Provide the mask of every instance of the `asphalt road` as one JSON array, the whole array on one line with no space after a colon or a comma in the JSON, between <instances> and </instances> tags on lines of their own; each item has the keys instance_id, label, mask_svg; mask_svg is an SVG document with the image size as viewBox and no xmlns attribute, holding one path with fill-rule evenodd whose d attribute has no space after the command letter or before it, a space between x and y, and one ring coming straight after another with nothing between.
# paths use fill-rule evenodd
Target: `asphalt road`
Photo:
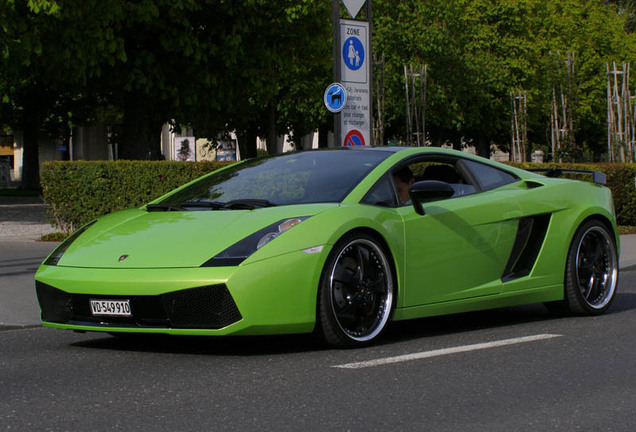
<instances>
[{"instance_id":1,"label":"asphalt road","mask_svg":"<svg viewBox=\"0 0 636 432\"><path fill-rule=\"evenodd\" d=\"M189 338L163 337L122 339L99 334L83 334L42 328L34 324L4 325L0 334L0 430L23 431L110 431L114 430L163 431L195 430L324 431L426 430L437 431L636 431L636 337L633 330L636 319L636 271L630 267L622 269L618 298L607 315L591 318L556 318L537 305L392 324L380 345L361 350L327 350L319 348L309 336L242 338ZM30 279L40 257L54 246L37 243L11 247L13 258L1 256L0 289L3 307L7 298L17 310L24 306L12 288Z\"/></svg>"}]
</instances>

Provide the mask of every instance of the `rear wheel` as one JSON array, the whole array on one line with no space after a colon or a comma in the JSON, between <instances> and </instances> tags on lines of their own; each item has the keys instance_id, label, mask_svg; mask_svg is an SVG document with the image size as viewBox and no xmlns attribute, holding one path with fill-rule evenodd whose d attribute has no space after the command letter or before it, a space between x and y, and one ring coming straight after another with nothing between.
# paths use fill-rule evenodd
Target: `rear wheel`
<instances>
[{"instance_id":1,"label":"rear wheel","mask_svg":"<svg viewBox=\"0 0 636 432\"><path fill-rule=\"evenodd\" d=\"M385 327L392 310L394 297L393 271L386 252L375 237L364 233L358 233L344 236L334 247L328 258L322 273L318 303L318 321L317 332L328 345L340 347L354 347L366 345L377 339Z\"/></svg>"},{"instance_id":2,"label":"rear wheel","mask_svg":"<svg viewBox=\"0 0 636 432\"><path fill-rule=\"evenodd\" d=\"M597 315L606 311L610 306L615 296L618 279L618 261L616 244L613 235L603 224L596 220L590 220L579 227L572 241L568 254L566 268L564 301L560 303L561 308L570 313L580 315Z\"/></svg>"}]
</instances>

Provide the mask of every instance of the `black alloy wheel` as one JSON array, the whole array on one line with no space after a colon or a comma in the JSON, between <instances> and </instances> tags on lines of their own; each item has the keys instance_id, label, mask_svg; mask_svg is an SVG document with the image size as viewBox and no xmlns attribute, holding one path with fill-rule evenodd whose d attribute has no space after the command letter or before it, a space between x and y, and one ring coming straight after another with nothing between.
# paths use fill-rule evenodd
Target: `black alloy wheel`
<instances>
[{"instance_id":1,"label":"black alloy wheel","mask_svg":"<svg viewBox=\"0 0 636 432\"><path fill-rule=\"evenodd\" d=\"M328 345L340 347L354 347L366 345L375 340L384 329L392 311L394 300L394 279L392 267L387 254L380 242L372 236L364 233L358 233L344 236L335 246L326 262L321 281L318 316L318 333Z\"/></svg>"}]
</instances>

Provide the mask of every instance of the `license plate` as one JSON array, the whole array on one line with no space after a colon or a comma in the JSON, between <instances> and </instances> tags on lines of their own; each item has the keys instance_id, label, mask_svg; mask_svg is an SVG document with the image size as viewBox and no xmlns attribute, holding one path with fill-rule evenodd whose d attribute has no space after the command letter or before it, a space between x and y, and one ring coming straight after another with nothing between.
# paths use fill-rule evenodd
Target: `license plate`
<instances>
[{"instance_id":1,"label":"license plate","mask_svg":"<svg viewBox=\"0 0 636 432\"><path fill-rule=\"evenodd\" d=\"M93 316L123 316L125 317L132 316L129 300L90 300L91 310Z\"/></svg>"}]
</instances>

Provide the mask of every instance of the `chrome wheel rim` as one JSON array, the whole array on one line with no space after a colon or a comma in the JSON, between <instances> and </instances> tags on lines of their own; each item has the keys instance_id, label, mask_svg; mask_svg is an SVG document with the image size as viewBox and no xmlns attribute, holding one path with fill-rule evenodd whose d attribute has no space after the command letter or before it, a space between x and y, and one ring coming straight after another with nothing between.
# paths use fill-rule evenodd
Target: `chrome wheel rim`
<instances>
[{"instance_id":1,"label":"chrome wheel rim","mask_svg":"<svg viewBox=\"0 0 636 432\"><path fill-rule=\"evenodd\" d=\"M613 242L606 231L599 227L591 227L582 236L577 249L576 260L576 269L577 285L584 301L593 309L602 309L612 300L616 287L618 272L617 257Z\"/></svg>"},{"instance_id":2,"label":"chrome wheel rim","mask_svg":"<svg viewBox=\"0 0 636 432\"><path fill-rule=\"evenodd\" d=\"M351 339L361 342L371 340L381 332L389 318L393 300L393 279L390 266L386 257L382 250L374 242L364 239L356 239L345 246L339 253L331 270L329 284L329 289L332 309L339 327Z\"/></svg>"}]
</instances>

